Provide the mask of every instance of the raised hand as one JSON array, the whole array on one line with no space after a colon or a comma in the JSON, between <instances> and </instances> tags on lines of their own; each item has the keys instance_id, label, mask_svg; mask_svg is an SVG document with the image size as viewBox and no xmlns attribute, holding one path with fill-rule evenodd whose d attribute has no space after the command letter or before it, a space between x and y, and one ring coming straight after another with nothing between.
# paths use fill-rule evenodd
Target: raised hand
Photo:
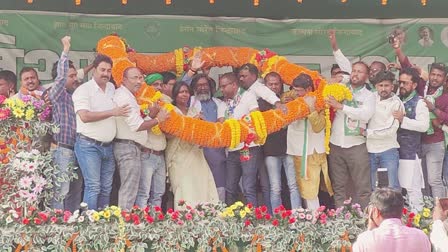
<instances>
[{"instance_id":1,"label":"raised hand","mask_svg":"<svg viewBox=\"0 0 448 252\"><path fill-rule=\"evenodd\" d=\"M61 40L61 42L63 46L63 51L67 53L69 50L71 45L70 40L71 42L71 37L69 36L64 36Z\"/></svg>"}]
</instances>

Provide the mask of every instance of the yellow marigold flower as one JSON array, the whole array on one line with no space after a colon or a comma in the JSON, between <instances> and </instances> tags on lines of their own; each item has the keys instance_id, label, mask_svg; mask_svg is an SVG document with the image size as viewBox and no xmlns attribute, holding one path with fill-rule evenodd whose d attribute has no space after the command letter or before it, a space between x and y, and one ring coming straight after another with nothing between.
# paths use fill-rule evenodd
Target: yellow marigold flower
<instances>
[{"instance_id":1,"label":"yellow marigold flower","mask_svg":"<svg viewBox=\"0 0 448 252\"><path fill-rule=\"evenodd\" d=\"M251 213L251 210L246 206L244 209L245 212L250 213Z\"/></svg>"},{"instance_id":2,"label":"yellow marigold flower","mask_svg":"<svg viewBox=\"0 0 448 252\"><path fill-rule=\"evenodd\" d=\"M427 236L429 233L428 228L427 230L426 228L422 230Z\"/></svg>"},{"instance_id":3,"label":"yellow marigold flower","mask_svg":"<svg viewBox=\"0 0 448 252\"><path fill-rule=\"evenodd\" d=\"M31 109L27 109L25 115L25 119L28 120L28 121L33 119L35 114L33 110Z\"/></svg>"},{"instance_id":4,"label":"yellow marigold flower","mask_svg":"<svg viewBox=\"0 0 448 252\"><path fill-rule=\"evenodd\" d=\"M235 215L233 211L234 210L229 209L225 211L225 214L230 217L234 217Z\"/></svg>"},{"instance_id":5,"label":"yellow marigold flower","mask_svg":"<svg viewBox=\"0 0 448 252\"><path fill-rule=\"evenodd\" d=\"M421 217L421 216L418 212L415 216L415 218L416 218L420 219Z\"/></svg>"},{"instance_id":6,"label":"yellow marigold flower","mask_svg":"<svg viewBox=\"0 0 448 252\"><path fill-rule=\"evenodd\" d=\"M414 224L418 227L419 226L420 218L414 218L413 223L414 221Z\"/></svg>"},{"instance_id":7,"label":"yellow marigold flower","mask_svg":"<svg viewBox=\"0 0 448 252\"><path fill-rule=\"evenodd\" d=\"M238 201L233 204L240 207L244 206L244 204L240 201Z\"/></svg>"},{"instance_id":8,"label":"yellow marigold flower","mask_svg":"<svg viewBox=\"0 0 448 252\"><path fill-rule=\"evenodd\" d=\"M92 215L92 216L94 220L94 221L98 221L100 218L100 216L98 212L94 212Z\"/></svg>"},{"instance_id":9,"label":"yellow marigold flower","mask_svg":"<svg viewBox=\"0 0 448 252\"><path fill-rule=\"evenodd\" d=\"M100 217L104 216L104 211L101 211L98 213Z\"/></svg>"},{"instance_id":10,"label":"yellow marigold flower","mask_svg":"<svg viewBox=\"0 0 448 252\"><path fill-rule=\"evenodd\" d=\"M18 108L14 108L13 111L13 115L18 118L22 118L25 114L23 110L23 109Z\"/></svg>"},{"instance_id":11,"label":"yellow marigold flower","mask_svg":"<svg viewBox=\"0 0 448 252\"><path fill-rule=\"evenodd\" d=\"M246 216L246 211L242 210L239 212L240 217L243 218Z\"/></svg>"},{"instance_id":12,"label":"yellow marigold flower","mask_svg":"<svg viewBox=\"0 0 448 252\"><path fill-rule=\"evenodd\" d=\"M120 209L116 206L110 206L109 209L113 211L118 210L116 209Z\"/></svg>"},{"instance_id":13,"label":"yellow marigold flower","mask_svg":"<svg viewBox=\"0 0 448 252\"><path fill-rule=\"evenodd\" d=\"M228 208L228 209L233 210L235 210L239 207L235 204L234 204L229 207Z\"/></svg>"},{"instance_id":14,"label":"yellow marigold flower","mask_svg":"<svg viewBox=\"0 0 448 252\"><path fill-rule=\"evenodd\" d=\"M110 210L105 210L104 213L104 217L107 219L109 219L111 215L111 214Z\"/></svg>"},{"instance_id":15,"label":"yellow marigold flower","mask_svg":"<svg viewBox=\"0 0 448 252\"><path fill-rule=\"evenodd\" d=\"M423 212L427 212L430 213L430 209L428 208L423 208Z\"/></svg>"},{"instance_id":16,"label":"yellow marigold flower","mask_svg":"<svg viewBox=\"0 0 448 252\"><path fill-rule=\"evenodd\" d=\"M424 211L422 215L426 218L430 217L430 212L428 212Z\"/></svg>"},{"instance_id":17,"label":"yellow marigold flower","mask_svg":"<svg viewBox=\"0 0 448 252\"><path fill-rule=\"evenodd\" d=\"M121 212L119 209L115 209L113 212L113 215L117 217L119 217Z\"/></svg>"}]
</instances>

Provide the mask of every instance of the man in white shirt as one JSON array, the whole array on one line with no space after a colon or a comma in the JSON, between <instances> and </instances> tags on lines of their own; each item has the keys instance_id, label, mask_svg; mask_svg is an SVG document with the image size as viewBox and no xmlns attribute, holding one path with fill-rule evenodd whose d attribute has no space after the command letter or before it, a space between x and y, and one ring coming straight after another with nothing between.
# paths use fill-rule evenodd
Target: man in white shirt
<instances>
[{"instance_id":1,"label":"man in white shirt","mask_svg":"<svg viewBox=\"0 0 448 252\"><path fill-rule=\"evenodd\" d=\"M443 208L439 198L435 198L435 205L433 211L433 220L434 222L432 226L432 230L430 235L430 239L433 246L435 252L444 252L448 251L448 236L447 231L445 224L448 217L448 210Z\"/></svg>"},{"instance_id":2,"label":"man in white shirt","mask_svg":"<svg viewBox=\"0 0 448 252\"><path fill-rule=\"evenodd\" d=\"M228 155L226 163L227 174L226 175L226 203L231 206L237 199L238 189L240 178L242 178L243 193L247 203L250 203L257 207L257 175L258 169L263 163L262 151L261 147L253 142L249 143L249 151L250 159L246 161L241 161L240 156L240 150L244 147L244 143L242 141L235 149L228 148ZM225 119L233 118L238 120L253 111L258 110L258 106L257 99L254 93L250 90L246 91L242 88L238 86L238 80L235 74L230 72L222 75L219 81L219 86L224 96L227 107L223 118L218 119L222 121Z\"/></svg>"},{"instance_id":3,"label":"man in white shirt","mask_svg":"<svg viewBox=\"0 0 448 252\"><path fill-rule=\"evenodd\" d=\"M152 106L150 114L151 119L145 120L141 117L140 108L135 97L135 93L139 90L143 82L143 76L139 69L135 67L130 67L125 70L123 74L123 82L120 88L116 90L113 99L117 106L129 104L131 109L127 116L116 117L117 129L117 133L114 142L114 154L120 176L121 185L119 190L118 203L120 208L130 210L135 205L143 208L147 206L150 193L152 179L157 167L153 166L150 158L153 154L148 144L148 132L160 122L166 121L167 113L165 110L159 110L157 106Z\"/></svg>"},{"instance_id":4,"label":"man in white shirt","mask_svg":"<svg viewBox=\"0 0 448 252\"><path fill-rule=\"evenodd\" d=\"M423 201L422 188L424 188L424 181L421 161L422 153L422 142L421 138L423 133L425 133L429 126L429 112L425 102L418 95L416 89L418 85L419 78L419 74L414 68L405 68L401 70L399 78L399 87L400 97L404 104L405 111L399 110L394 112L393 115L400 123L400 127L397 134L398 136L397 140L400 145L399 154L399 168L398 173L400 186L406 189L409 200L409 204L412 211L417 212L423 210Z\"/></svg>"},{"instance_id":5,"label":"man in white shirt","mask_svg":"<svg viewBox=\"0 0 448 252\"><path fill-rule=\"evenodd\" d=\"M375 94L376 102L376 107L374 115L369 121L367 131L367 139L366 143L370 158L371 172L371 177L372 191L376 186L377 168L387 168L388 176L389 186L400 191L400 185L398 179L398 171L399 157L398 148L400 147L397 138L397 131L399 127L399 121L393 117L393 112L399 110L404 112L404 106L399 97L393 93L395 76L392 72L383 71L376 74L374 81L376 90Z\"/></svg>"},{"instance_id":6,"label":"man in white shirt","mask_svg":"<svg viewBox=\"0 0 448 252\"><path fill-rule=\"evenodd\" d=\"M106 207L109 203L112 186L112 180L115 168L115 162L113 156L112 142L116 134L116 127L115 116L126 116L130 109L129 105L125 105L117 107L112 100L115 92L115 86L110 82L112 66L113 62L108 56L99 54L95 59L93 63L94 67L93 78L89 81L77 88L72 97L76 114L77 136L75 144L75 153L84 178L84 184L85 184L83 201L87 203L89 209L95 210Z\"/></svg>"},{"instance_id":7,"label":"man in white shirt","mask_svg":"<svg viewBox=\"0 0 448 252\"><path fill-rule=\"evenodd\" d=\"M329 168L330 176L335 194L334 198L337 207L341 207L347 196L346 186L351 176L354 187L354 192L363 208L367 205L371 193L370 170L370 161L366 146L366 141L365 134L367 123L375 112L375 97L372 92L366 89L365 84L368 77L369 68L363 61L354 63L349 87L353 94L353 100L340 103L334 97L329 97L325 102L337 111L332 125L330 143Z\"/></svg>"}]
</instances>

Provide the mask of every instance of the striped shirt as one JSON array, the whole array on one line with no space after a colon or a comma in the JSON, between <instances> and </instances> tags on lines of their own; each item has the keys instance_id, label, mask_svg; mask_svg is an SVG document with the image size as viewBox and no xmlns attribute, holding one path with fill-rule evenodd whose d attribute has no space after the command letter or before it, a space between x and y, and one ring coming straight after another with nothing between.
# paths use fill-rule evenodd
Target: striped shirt
<instances>
[{"instance_id":1,"label":"striped shirt","mask_svg":"<svg viewBox=\"0 0 448 252\"><path fill-rule=\"evenodd\" d=\"M62 143L67 145L74 146L75 142L76 132L76 116L72 99L72 94L65 89L65 85L67 81L67 74L69 66L68 63L68 55L64 52L62 52L57 68L57 76L54 83L53 87L49 91L49 98L53 106L52 109L52 117L54 122L59 125L60 129L58 133L54 133L53 137L54 141L58 143Z\"/></svg>"}]
</instances>

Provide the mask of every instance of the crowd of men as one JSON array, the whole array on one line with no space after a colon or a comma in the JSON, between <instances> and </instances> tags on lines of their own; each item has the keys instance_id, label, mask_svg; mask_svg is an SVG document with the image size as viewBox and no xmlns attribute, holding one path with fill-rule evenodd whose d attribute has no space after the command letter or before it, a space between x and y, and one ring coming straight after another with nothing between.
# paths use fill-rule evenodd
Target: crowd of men
<instances>
[{"instance_id":1,"label":"crowd of men","mask_svg":"<svg viewBox=\"0 0 448 252\"><path fill-rule=\"evenodd\" d=\"M112 188L118 189L118 205L125 210L135 206L162 206L162 198L167 192L166 182L167 174L164 154L168 135L154 133L153 127L169 118L169 113L155 104L150 106L148 115L142 115L135 95L144 82L162 93L162 101L174 104L173 89L180 82L187 83L192 95L188 104L199 109L202 121L220 122L230 118L241 119L252 111L276 109L284 114L287 110L285 104L298 97L304 97L312 113L269 136L263 145L242 142L235 148L203 148L203 154L213 175L220 202L231 204L240 199L255 205L266 205L270 212L282 204L289 205L294 209L304 207L315 209L322 203L318 196L320 191L324 191L334 198L335 207L340 207L349 196L366 208L372 193L378 186L377 169L387 168L388 186L405 195L412 210L419 211L423 208L423 187L430 185L427 194L440 198L447 196L448 160L445 156L447 143L448 115L447 67L441 63L432 63L428 73L412 64L402 50L397 39L392 46L400 63L392 66L400 68L398 79L390 67L377 60L369 65L361 61L351 64L338 47L334 32L329 31L329 37L336 62L331 71L331 81L346 85L353 94L353 100L340 102L330 96L324 101L335 112L332 121L329 156L325 155L324 136L325 122L324 112L314 110L314 99L304 96L315 89L311 76L303 73L296 77L286 92L280 75L273 71L260 80L257 67L248 63L220 77L217 84L208 74L198 54L194 56L186 73L180 81L171 72L155 73L146 76L136 67L125 69L120 87L111 82L112 59L104 55L97 55L91 66L77 71L69 59L70 37L62 38L63 51L53 70L54 82L48 90L43 87L34 68L24 67L19 74L21 88L16 92L16 75L4 69L0 74L0 95L21 98L26 95L36 99L43 99L52 104L52 119L61 129L51 137L55 165L63 172L72 164L79 166L77 179L62 184L54 190L64 201L54 200L52 207L74 211L82 200L91 209L100 209L110 204ZM282 202L282 181L287 183L289 202ZM93 68L92 78L81 85L80 79Z\"/></svg>"}]
</instances>

